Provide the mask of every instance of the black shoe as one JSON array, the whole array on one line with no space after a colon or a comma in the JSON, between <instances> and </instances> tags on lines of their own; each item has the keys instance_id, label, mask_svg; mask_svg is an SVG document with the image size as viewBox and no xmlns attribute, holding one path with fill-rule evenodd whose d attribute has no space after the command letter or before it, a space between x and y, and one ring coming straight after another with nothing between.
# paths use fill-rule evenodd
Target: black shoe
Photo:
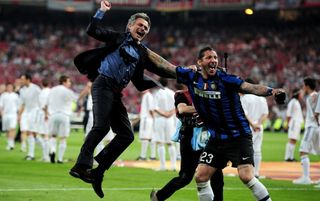
<instances>
[{"instance_id":1,"label":"black shoe","mask_svg":"<svg viewBox=\"0 0 320 201\"><path fill-rule=\"evenodd\" d=\"M146 161L146 158L140 157L140 156L135 160L138 161Z\"/></svg>"},{"instance_id":2,"label":"black shoe","mask_svg":"<svg viewBox=\"0 0 320 201\"><path fill-rule=\"evenodd\" d=\"M63 161L58 160L57 163L59 164L63 164Z\"/></svg>"},{"instance_id":3,"label":"black shoe","mask_svg":"<svg viewBox=\"0 0 320 201\"><path fill-rule=\"evenodd\" d=\"M154 157L150 157L149 159L152 161L158 160Z\"/></svg>"},{"instance_id":4,"label":"black shoe","mask_svg":"<svg viewBox=\"0 0 320 201\"><path fill-rule=\"evenodd\" d=\"M49 154L50 159L51 163L55 163L55 152L53 152Z\"/></svg>"},{"instance_id":5,"label":"black shoe","mask_svg":"<svg viewBox=\"0 0 320 201\"><path fill-rule=\"evenodd\" d=\"M92 176L93 176L94 180L94 183L93 181L92 186L96 194L101 198L105 197L104 196L104 192L103 194L102 187L103 175L97 175L99 174L95 173L95 170L94 169L90 171Z\"/></svg>"},{"instance_id":6,"label":"black shoe","mask_svg":"<svg viewBox=\"0 0 320 201\"><path fill-rule=\"evenodd\" d=\"M93 183L94 181L94 179L91 174L89 170L89 169L84 168L80 167L78 166L80 165L75 165L69 172L70 175L76 178L80 178L82 180L87 183Z\"/></svg>"}]
</instances>

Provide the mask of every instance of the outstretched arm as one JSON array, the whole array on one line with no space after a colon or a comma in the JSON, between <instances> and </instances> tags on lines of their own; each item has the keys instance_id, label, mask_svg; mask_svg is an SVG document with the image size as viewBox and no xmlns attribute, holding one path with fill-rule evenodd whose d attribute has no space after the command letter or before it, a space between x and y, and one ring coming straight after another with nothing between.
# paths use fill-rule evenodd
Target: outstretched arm
<instances>
[{"instance_id":1,"label":"outstretched arm","mask_svg":"<svg viewBox=\"0 0 320 201\"><path fill-rule=\"evenodd\" d=\"M260 96L274 96L281 93L285 93L284 89L279 89L281 88L275 89L263 85L259 85L253 84L247 82L243 82L240 87L241 91L245 93L252 94Z\"/></svg>"},{"instance_id":2,"label":"outstretched arm","mask_svg":"<svg viewBox=\"0 0 320 201\"><path fill-rule=\"evenodd\" d=\"M176 66L171 63L170 62L166 60L162 57L151 50L147 48L147 53L149 58L155 65L155 67L159 68L159 70L165 71L167 73L171 75L176 78Z\"/></svg>"}]
</instances>

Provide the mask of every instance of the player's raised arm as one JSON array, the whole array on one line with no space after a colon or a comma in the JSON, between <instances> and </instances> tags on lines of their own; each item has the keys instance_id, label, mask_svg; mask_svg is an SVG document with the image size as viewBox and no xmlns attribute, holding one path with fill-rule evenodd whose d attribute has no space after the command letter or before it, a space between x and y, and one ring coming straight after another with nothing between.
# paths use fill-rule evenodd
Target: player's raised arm
<instances>
[{"instance_id":1,"label":"player's raised arm","mask_svg":"<svg viewBox=\"0 0 320 201\"><path fill-rule=\"evenodd\" d=\"M176 77L176 66L171 63L159 55L148 48L147 47L147 51L149 59L154 63L156 67L166 72L175 77Z\"/></svg>"},{"instance_id":2,"label":"player's raised arm","mask_svg":"<svg viewBox=\"0 0 320 201\"><path fill-rule=\"evenodd\" d=\"M281 94L285 93L284 89L278 88L276 89L268 87L263 85L259 85L253 84L247 82L243 82L240 87L241 91L245 93L254 94L260 96L275 96L275 97Z\"/></svg>"}]
</instances>

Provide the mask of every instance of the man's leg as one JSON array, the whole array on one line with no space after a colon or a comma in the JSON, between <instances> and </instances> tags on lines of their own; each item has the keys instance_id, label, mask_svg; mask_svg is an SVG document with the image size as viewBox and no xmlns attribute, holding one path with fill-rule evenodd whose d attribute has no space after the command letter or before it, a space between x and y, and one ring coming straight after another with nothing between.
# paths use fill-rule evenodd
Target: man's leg
<instances>
[{"instance_id":1,"label":"man's leg","mask_svg":"<svg viewBox=\"0 0 320 201\"><path fill-rule=\"evenodd\" d=\"M199 201L212 201L214 197L214 196L209 180L214 173L215 173L216 169L206 164L199 164L196 170L195 179L195 180L197 184L197 188Z\"/></svg>"},{"instance_id":2,"label":"man's leg","mask_svg":"<svg viewBox=\"0 0 320 201\"><path fill-rule=\"evenodd\" d=\"M238 169L239 176L241 180L252 192L256 199L256 200L261 201L259 200L267 201L271 201L271 199L268 192L266 188L253 174L253 166L250 164L242 164L244 165L240 165L236 168Z\"/></svg>"}]
</instances>

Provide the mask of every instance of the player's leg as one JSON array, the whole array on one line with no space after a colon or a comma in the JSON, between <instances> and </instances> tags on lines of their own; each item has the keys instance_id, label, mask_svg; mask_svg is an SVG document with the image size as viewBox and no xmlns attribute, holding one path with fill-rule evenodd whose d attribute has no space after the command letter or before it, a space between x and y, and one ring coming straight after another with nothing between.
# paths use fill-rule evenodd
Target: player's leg
<instances>
[{"instance_id":1,"label":"player's leg","mask_svg":"<svg viewBox=\"0 0 320 201\"><path fill-rule=\"evenodd\" d=\"M168 146L168 150L171 164L171 170L176 170L177 152L175 144L171 139L171 136L175 133L176 127L175 122L176 122L174 118L176 117L171 117L167 119L166 118L165 137L165 142L166 142Z\"/></svg>"},{"instance_id":2,"label":"player's leg","mask_svg":"<svg viewBox=\"0 0 320 201\"><path fill-rule=\"evenodd\" d=\"M307 127L304 133L303 139L302 139L299 150L300 154L300 158L302 167L302 176L294 180L293 181L294 184L311 184L312 182L310 178L310 160L308 155L309 153L312 149L312 141L313 135L316 129L312 127Z\"/></svg>"},{"instance_id":3,"label":"player's leg","mask_svg":"<svg viewBox=\"0 0 320 201\"><path fill-rule=\"evenodd\" d=\"M215 172L217 169L208 165L208 164L201 163L196 167L195 179L197 186L197 192L199 200L200 201L212 201L214 197L214 195L209 181L211 177ZM203 152L200 157L200 162L206 160L212 160L212 158L210 156L209 157L207 152Z\"/></svg>"},{"instance_id":4,"label":"player's leg","mask_svg":"<svg viewBox=\"0 0 320 201\"><path fill-rule=\"evenodd\" d=\"M260 168L262 157L261 149L263 137L263 130L256 132L253 133L253 141L254 159L254 176L258 178L259 178L260 172L259 174Z\"/></svg>"}]
</instances>

